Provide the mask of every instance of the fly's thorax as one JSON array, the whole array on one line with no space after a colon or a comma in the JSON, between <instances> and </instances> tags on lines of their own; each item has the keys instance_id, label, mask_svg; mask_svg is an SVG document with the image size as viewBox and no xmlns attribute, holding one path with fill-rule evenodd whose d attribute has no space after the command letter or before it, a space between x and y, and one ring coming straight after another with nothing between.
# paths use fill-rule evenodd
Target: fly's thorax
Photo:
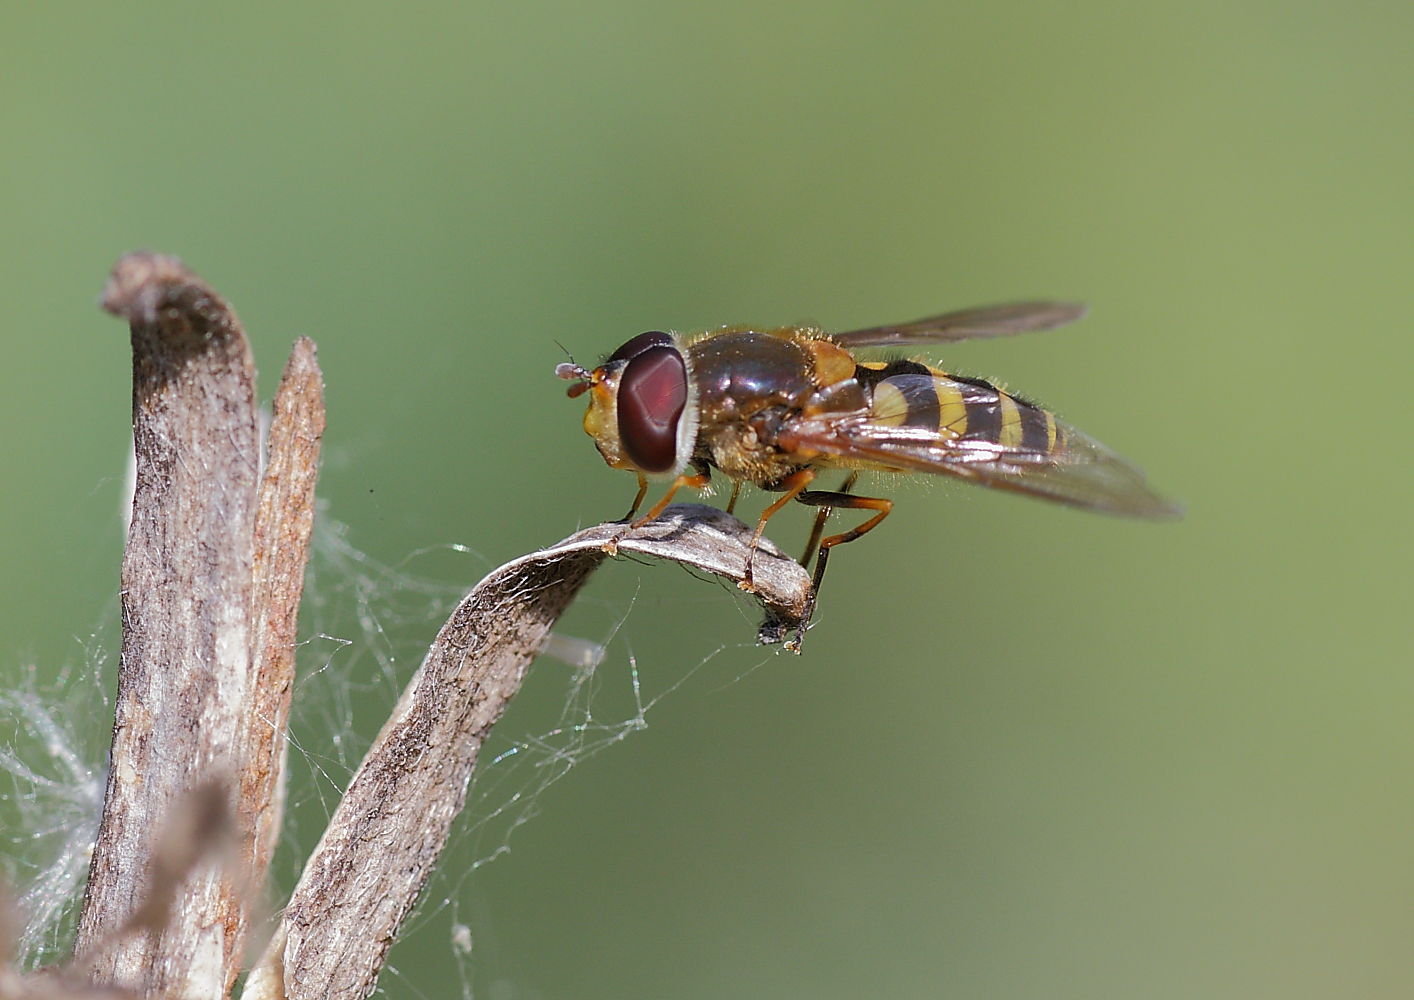
<instances>
[{"instance_id":1,"label":"fly's thorax","mask_svg":"<svg viewBox=\"0 0 1414 1000\"><path fill-rule=\"evenodd\" d=\"M802 466L800 460L779 446L779 429L804 410L819 388L821 377L851 376L855 367L851 358L847 366L838 362L845 351L825 341L816 349L812 331L801 328L762 330L740 327L716 329L688 345L700 413L696 458L723 471L728 477L762 485L779 481Z\"/></svg>"},{"instance_id":2,"label":"fly's thorax","mask_svg":"<svg viewBox=\"0 0 1414 1000\"><path fill-rule=\"evenodd\" d=\"M692 457L697 431L697 404L689 360L674 335L655 331L639 335L624 344L601 365L588 374L589 403L583 426L609 466L652 474L680 474Z\"/></svg>"},{"instance_id":3,"label":"fly's thorax","mask_svg":"<svg viewBox=\"0 0 1414 1000\"><path fill-rule=\"evenodd\" d=\"M813 331L806 331L810 335L801 341L802 345L811 356L812 362L813 381L817 387L823 389L854 378L857 364L853 355L848 351Z\"/></svg>"},{"instance_id":4,"label":"fly's thorax","mask_svg":"<svg viewBox=\"0 0 1414 1000\"><path fill-rule=\"evenodd\" d=\"M779 428L788 425L788 420L774 419L778 411L774 408L760 411L749 420L724 424L711 434L700 436L698 456L704 462L721 470L731 479L749 482L762 487L778 482L809 463L796 454L780 447L778 438Z\"/></svg>"},{"instance_id":5,"label":"fly's thorax","mask_svg":"<svg viewBox=\"0 0 1414 1000\"><path fill-rule=\"evenodd\" d=\"M813 356L801 341L780 330L765 331L737 328L726 328L709 333L688 347L704 430L719 421L741 420L762 409L772 406L799 407L815 388Z\"/></svg>"}]
</instances>

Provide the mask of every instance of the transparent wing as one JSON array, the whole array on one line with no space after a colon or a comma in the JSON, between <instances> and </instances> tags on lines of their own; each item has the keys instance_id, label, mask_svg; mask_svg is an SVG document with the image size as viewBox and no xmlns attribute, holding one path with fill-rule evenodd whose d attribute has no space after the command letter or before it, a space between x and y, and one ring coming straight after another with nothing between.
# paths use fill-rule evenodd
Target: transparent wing
<instances>
[{"instance_id":1,"label":"transparent wing","mask_svg":"<svg viewBox=\"0 0 1414 1000\"><path fill-rule=\"evenodd\" d=\"M1025 332L1047 330L1078 320L1086 314L1087 306L1077 303L1038 301L970 308L897 325L879 326L832 335L831 340L847 349L870 346L896 346L927 343L945 343L1012 335Z\"/></svg>"},{"instance_id":2,"label":"transparent wing","mask_svg":"<svg viewBox=\"0 0 1414 1000\"><path fill-rule=\"evenodd\" d=\"M1140 470L1097 441L1045 411L1017 399L980 380L973 382L932 375L912 375L888 379L889 392L876 391L873 409L799 419L787 430L787 446L801 454L817 454L830 465L952 475L991 487L1015 491L1090 510L1147 518L1181 517L1182 508L1151 490Z\"/></svg>"}]
</instances>

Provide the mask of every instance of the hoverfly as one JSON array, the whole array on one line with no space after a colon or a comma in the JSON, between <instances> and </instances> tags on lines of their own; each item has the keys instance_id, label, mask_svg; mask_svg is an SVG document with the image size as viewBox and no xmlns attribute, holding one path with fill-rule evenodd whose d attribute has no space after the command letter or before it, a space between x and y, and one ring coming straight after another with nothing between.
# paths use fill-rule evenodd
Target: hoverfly
<instances>
[{"instance_id":1,"label":"hoverfly","mask_svg":"<svg viewBox=\"0 0 1414 1000\"><path fill-rule=\"evenodd\" d=\"M657 331L634 336L592 371L572 362L557 365L556 375L572 382L568 396L590 395L584 426L608 465L636 473L639 487L626 521L632 521L648 490L649 476L669 478L668 491L634 526L656 519L683 486L706 487L715 468L735 484L727 510L733 511L742 482L783 494L762 512L751 543L753 552L769 519L791 500L819 509L801 565L815 558L810 616L832 548L865 535L889 516L892 500L852 493L859 470L945 474L1090 510L1147 518L1175 517L1181 509L1149 489L1141 471L1090 437L1065 424L1048 411L985 380L948 373L913 360L857 360L854 349L954 342L1051 329L1083 317L1083 305L1055 302L1026 302L958 311L899 325L873 327L832 335L815 328L727 326L691 338ZM872 512L857 527L821 539L824 523L834 508ZM838 490L809 489L820 472L838 469L849 473ZM741 587L751 590L749 561Z\"/></svg>"}]
</instances>

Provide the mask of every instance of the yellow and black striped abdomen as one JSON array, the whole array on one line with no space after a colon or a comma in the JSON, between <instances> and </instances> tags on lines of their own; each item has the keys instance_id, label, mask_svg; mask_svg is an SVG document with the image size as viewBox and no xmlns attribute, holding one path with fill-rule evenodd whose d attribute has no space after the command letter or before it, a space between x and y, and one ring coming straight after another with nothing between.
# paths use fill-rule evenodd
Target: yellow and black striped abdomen
<instances>
[{"instance_id":1,"label":"yellow and black striped abdomen","mask_svg":"<svg viewBox=\"0 0 1414 1000\"><path fill-rule=\"evenodd\" d=\"M914 361L902 361L862 363L855 375L871 394L870 420L877 425L911 429L916 434L936 435L945 440L997 444L1008 450L1047 455L1060 449L1062 433L1054 416L1042 408L1011 395L984 380L950 374Z\"/></svg>"}]
</instances>

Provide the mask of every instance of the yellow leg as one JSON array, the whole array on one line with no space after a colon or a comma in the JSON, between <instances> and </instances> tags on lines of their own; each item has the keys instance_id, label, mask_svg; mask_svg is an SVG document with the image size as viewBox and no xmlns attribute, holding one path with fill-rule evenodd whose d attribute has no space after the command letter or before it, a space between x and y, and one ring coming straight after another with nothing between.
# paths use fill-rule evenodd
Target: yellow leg
<instances>
[{"instance_id":1,"label":"yellow leg","mask_svg":"<svg viewBox=\"0 0 1414 1000\"><path fill-rule=\"evenodd\" d=\"M684 486L705 487L710 482L710 476L705 474L698 475L680 475L675 479L662 499L643 516L629 522L624 530L620 535L605 542L602 549L612 556L617 554L619 537L648 524L662 514L678 490ZM647 480L640 475L640 489L635 499L634 508L624 520L628 521L637 509L647 488Z\"/></svg>"},{"instance_id":2,"label":"yellow leg","mask_svg":"<svg viewBox=\"0 0 1414 1000\"><path fill-rule=\"evenodd\" d=\"M743 579L738 583L738 587L749 592L755 590L752 575L754 556L768 520L789 502L797 498L813 480L816 474L813 469L807 468L788 475L780 484L786 490L781 497L766 508L761 515L751 540Z\"/></svg>"},{"instance_id":3,"label":"yellow leg","mask_svg":"<svg viewBox=\"0 0 1414 1000\"><path fill-rule=\"evenodd\" d=\"M707 487L710 481L710 476L706 474L678 475L660 501L643 516L632 522L630 529L635 529L643 526L659 517L671 502L676 493L684 486L699 488Z\"/></svg>"},{"instance_id":4,"label":"yellow leg","mask_svg":"<svg viewBox=\"0 0 1414 1000\"><path fill-rule=\"evenodd\" d=\"M637 491L629 511L626 515L619 519L620 522L627 523L632 521L640 506L646 494L648 487L648 480L644 474L638 472L637 477L638 484Z\"/></svg>"}]
</instances>

